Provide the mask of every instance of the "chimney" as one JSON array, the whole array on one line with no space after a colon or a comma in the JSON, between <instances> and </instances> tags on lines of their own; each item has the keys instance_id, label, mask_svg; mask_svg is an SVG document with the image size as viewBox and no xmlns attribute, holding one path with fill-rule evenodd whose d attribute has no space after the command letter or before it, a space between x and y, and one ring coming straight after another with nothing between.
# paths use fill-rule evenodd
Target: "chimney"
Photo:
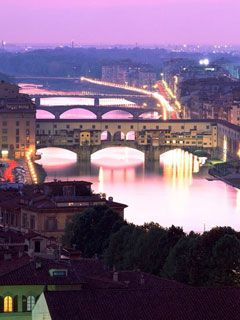
<instances>
[{"instance_id":1,"label":"chimney","mask_svg":"<svg viewBox=\"0 0 240 320\"><path fill-rule=\"evenodd\" d=\"M113 271L113 280L114 282L118 282L119 278L119 273L115 271L114 273Z\"/></svg>"}]
</instances>

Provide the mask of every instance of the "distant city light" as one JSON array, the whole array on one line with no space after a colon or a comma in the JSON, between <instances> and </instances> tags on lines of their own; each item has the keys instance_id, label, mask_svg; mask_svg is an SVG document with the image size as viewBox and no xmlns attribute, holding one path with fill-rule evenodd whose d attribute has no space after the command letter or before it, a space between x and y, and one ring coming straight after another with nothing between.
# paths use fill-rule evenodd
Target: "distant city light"
<instances>
[{"instance_id":1,"label":"distant city light","mask_svg":"<svg viewBox=\"0 0 240 320\"><path fill-rule=\"evenodd\" d=\"M205 58L206 59L201 59L199 60L199 64L204 66L208 66L210 62L209 59Z\"/></svg>"}]
</instances>

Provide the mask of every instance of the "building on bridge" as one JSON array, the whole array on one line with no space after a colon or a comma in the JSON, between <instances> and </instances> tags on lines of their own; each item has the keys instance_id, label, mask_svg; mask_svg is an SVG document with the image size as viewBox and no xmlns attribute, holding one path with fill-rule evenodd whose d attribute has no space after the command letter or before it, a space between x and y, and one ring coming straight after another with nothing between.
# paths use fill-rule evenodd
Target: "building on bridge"
<instances>
[{"instance_id":1,"label":"building on bridge","mask_svg":"<svg viewBox=\"0 0 240 320\"><path fill-rule=\"evenodd\" d=\"M134 148L144 152L146 161L159 161L159 156L163 153L171 149L180 148L190 150L204 150L213 156L221 159L234 158L238 157L240 148L239 144L240 138L240 128L225 121L217 120L170 120L166 121L154 120L100 120L96 119L92 120L71 120L55 119L53 120L37 120L36 141L37 148L52 147L58 147L68 149L77 153L79 160L84 161L90 161L91 154L102 149L113 146L124 146Z\"/></svg>"},{"instance_id":2,"label":"building on bridge","mask_svg":"<svg viewBox=\"0 0 240 320\"><path fill-rule=\"evenodd\" d=\"M35 106L27 95L21 94L19 92L19 86L1 81L0 84L0 133L1 131L0 140L0 151L2 157L15 158L24 158L27 152L35 153L35 123L36 111Z\"/></svg>"}]
</instances>

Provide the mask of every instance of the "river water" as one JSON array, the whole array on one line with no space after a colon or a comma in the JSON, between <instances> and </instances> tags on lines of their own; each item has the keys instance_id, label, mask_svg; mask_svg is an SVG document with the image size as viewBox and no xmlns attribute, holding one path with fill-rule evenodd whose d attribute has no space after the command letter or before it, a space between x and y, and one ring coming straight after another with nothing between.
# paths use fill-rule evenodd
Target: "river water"
<instances>
[{"instance_id":1,"label":"river water","mask_svg":"<svg viewBox=\"0 0 240 320\"><path fill-rule=\"evenodd\" d=\"M143 154L133 149L117 147L103 150L93 154L91 165L78 163L74 153L61 149L53 148L41 149L42 160L37 161L42 164L47 173L47 182L54 179L67 180L84 180L93 182L93 189L96 193L101 192L113 197L114 200L129 205L124 214L127 221L140 225L151 221L156 222L165 227L174 225L183 227L185 231L192 231L200 232L210 229L215 226L222 226L229 225L239 230L240 212L240 191L220 181L207 181L207 167L201 166L205 159L199 159L191 154L179 149L170 151L162 155L158 164L153 168L145 168Z\"/></svg>"},{"instance_id":2,"label":"river water","mask_svg":"<svg viewBox=\"0 0 240 320\"><path fill-rule=\"evenodd\" d=\"M90 165L77 163L76 154L63 149L49 148L38 150L42 157L38 162L42 164L47 174L46 182L54 179L69 180L84 180L93 182L93 190L97 193L101 192L113 197L114 201L125 203L129 206L125 211L125 218L130 222L140 225L146 222L155 222L165 227L174 225L183 227L186 232L191 231L202 232L216 226L230 226L240 231L240 191L220 181L207 181L207 167L203 165L206 159L200 159L185 151L178 149L170 151L162 155L154 168L147 168L144 164L144 157L141 152L127 148L116 147L102 150L92 155L92 160ZM88 114L82 110L76 110L66 113L65 118L90 118L94 115ZM122 118L130 116L113 112L109 117ZM47 118L52 116L43 112L38 112L38 118ZM51 99L47 99L46 105L51 104Z\"/></svg>"}]
</instances>

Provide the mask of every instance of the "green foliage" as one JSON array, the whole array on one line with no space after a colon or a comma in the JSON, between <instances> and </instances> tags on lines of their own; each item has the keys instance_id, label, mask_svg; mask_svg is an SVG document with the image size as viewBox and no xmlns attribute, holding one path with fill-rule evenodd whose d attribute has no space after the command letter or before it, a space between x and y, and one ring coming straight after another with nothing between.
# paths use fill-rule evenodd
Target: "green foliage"
<instances>
[{"instance_id":1,"label":"green foliage","mask_svg":"<svg viewBox=\"0 0 240 320\"><path fill-rule=\"evenodd\" d=\"M134 270L138 269L150 273L162 276L166 278L189 284L196 286L238 286L240 283L240 234L229 227L217 227L201 235L192 232L186 235L181 228L172 226L167 229L163 228L157 224L152 223L141 226L136 226L132 224L128 224L116 213L104 206L97 206L73 217L72 221L66 226L64 242L69 245L75 244L77 249L80 249L86 257L91 257L96 253L102 255L107 265L115 268L119 270Z\"/></svg>"},{"instance_id":2,"label":"green foliage","mask_svg":"<svg viewBox=\"0 0 240 320\"><path fill-rule=\"evenodd\" d=\"M63 243L69 246L75 245L77 250L81 250L85 257L91 257L95 254L102 254L103 250L108 246L109 236L119 230L125 223L123 219L115 212L105 206L100 205L93 208L90 208L79 214L76 214L66 226L64 235L63 239Z\"/></svg>"},{"instance_id":3,"label":"green foliage","mask_svg":"<svg viewBox=\"0 0 240 320\"><path fill-rule=\"evenodd\" d=\"M191 283L191 271L192 261L191 263L192 252L198 240L196 236L191 235L187 236L181 238L176 244L170 252L163 267L163 271L162 275L167 278L176 280L177 281L185 283Z\"/></svg>"}]
</instances>

